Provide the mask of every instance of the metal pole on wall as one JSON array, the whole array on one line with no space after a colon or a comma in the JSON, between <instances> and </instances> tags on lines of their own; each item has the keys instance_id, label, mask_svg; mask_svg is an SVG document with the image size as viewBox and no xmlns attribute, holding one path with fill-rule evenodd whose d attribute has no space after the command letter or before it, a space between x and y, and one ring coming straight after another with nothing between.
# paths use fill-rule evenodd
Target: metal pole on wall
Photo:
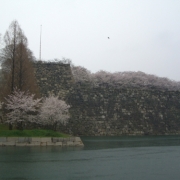
<instances>
[{"instance_id":1,"label":"metal pole on wall","mask_svg":"<svg viewBox=\"0 0 180 180\"><path fill-rule=\"evenodd\" d=\"M42 29L42 24L40 27L40 44L39 57L39 61L41 61L41 41Z\"/></svg>"}]
</instances>

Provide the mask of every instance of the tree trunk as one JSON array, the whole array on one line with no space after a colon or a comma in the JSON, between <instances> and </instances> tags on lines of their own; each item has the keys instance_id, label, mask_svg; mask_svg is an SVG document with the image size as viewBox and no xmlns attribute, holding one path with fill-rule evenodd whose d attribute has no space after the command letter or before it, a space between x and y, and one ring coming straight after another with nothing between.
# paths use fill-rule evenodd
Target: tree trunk
<instances>
[{"instance_id":1,"label":"tree trunk","mask_svg":"<svg viewBox=\"0 0 180 180\"><path fill-rule=\"evenodd\" d=\"M12 130L13 128L11 123L9 123L9 130Z\"/></svg>"}]
</instances>

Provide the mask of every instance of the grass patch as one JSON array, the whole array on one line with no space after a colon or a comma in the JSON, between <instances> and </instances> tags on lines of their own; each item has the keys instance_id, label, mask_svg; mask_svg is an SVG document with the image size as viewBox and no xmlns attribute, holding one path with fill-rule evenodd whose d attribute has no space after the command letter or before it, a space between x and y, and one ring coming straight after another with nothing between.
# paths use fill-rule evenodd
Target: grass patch
<instances>
[{"instance_id":1,"label":"grass patch","mask_svg":"<svg viewBox=\"0 0 180 180\"><path fill-rule=\"evenodd\" d=\"M69 135L58 132L51 130L36 129L32 130L22 130L24 131L18 130L8 130L6 126L4 126L0 125L0 137L65 137L63 138L69 137Z\"/></svg>"}]
</instances>

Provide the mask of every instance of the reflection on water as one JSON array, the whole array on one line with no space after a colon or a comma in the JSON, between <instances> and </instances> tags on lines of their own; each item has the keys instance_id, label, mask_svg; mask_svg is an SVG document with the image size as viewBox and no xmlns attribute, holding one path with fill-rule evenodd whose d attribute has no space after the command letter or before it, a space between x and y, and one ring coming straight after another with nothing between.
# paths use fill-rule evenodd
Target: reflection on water
<instances>
[{"instance_id":1,"label":"reflection on water","mask_svg":"<svg viewBox=\"0 0 180 180\"><path fill-rule=\"evenodd\" d=\"M137 136L123 136L125 137L120 136L116 137L82 137L83 142L85 145L85 149L98 149L115 148L134 147L138 147L165 146L179 146L180 144L180 136Z\"/></svg>"},{"instance_id":2,"label":"reflection on water","mask_svg":"<svg viewBox=\"0 0 180 180\"><path fill-rule=\"evenodd\" d=\"M175 180L179 179L180 159L180 136L154 136L134 137L82 137L85 147L29 147L0 147L0 180L67 180L75 180L84 179L89 180L93 179L102 180L117 180L121 179L130 180L170 180L168 179Z\"/></svg>"},{"instance_id":3,"label":"reflection on water","mask_svg":"<svg viewBox=\"0 0 180 180\"><path fill-rule=\"evenodd\" d=\"M12 178L4 178L4 180L29 180L27 178L19 177L16 177Z\"/></svg>"}]
</instances>

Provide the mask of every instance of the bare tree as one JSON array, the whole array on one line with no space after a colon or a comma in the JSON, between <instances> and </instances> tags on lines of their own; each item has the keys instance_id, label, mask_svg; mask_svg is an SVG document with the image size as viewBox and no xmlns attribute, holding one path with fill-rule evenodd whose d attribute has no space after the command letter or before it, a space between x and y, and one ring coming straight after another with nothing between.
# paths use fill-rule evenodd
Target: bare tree
<instances>
[{"instance_id":1,"label":"bare tree","mask_svg":"<svg viewBox=\"0 0 180 180\"><path fill-rule=\"evenodd\" d=\"M5 34L4 39L6 46L4 50L4 54L9 62L10 60L11 62L11 92L13 92L14 86L15 67L16 54L16 50L17 46L20 42L20 38L22 30L21 29L17 21L16 20L14 21L10 24L9 29Z\"/></svg>"},{"instance_id":2,"label":"bare tree","mask_svg":"<svg viewBox=\"0 0 180 180\"><path fill-rule=\"evenodd\" d=\"M27 39L19 25L17 21L13 21L10 25L8 30L6 32L4 38L5 46L1 51L1 63L3 76L6 83L2 91L1 90L2 94L1 97L4 97L12 93L14 88L16 87L21 90L25 91L29 90L29 92L39 95L38 88L36 80L34 73L33 65L34 57L32 53L29 49L28 47L28 43Z\"/></svg>"},{"instance_id":3,"label":"bare tree","mask_svg":"<svg viewBox=\"0 0 180 180\"><path fill-rule=\"evenodd\" d=\"M40 96L39 91L34 72L33 63L34 59L35 59L31 51L29 50L28 45L28 41L21 28L17 21L15 19L10 25L4 36L4 48L2 48L0 53L1 73L0 99L1 101L5 101L5 97L13 93L14 89L17 88L21 90L22 91L28 91L38 97ZM8 112L4 108L4 113L11 113L12 110L9 109ZM9 125L9 129L13 129L10 123Z\"/></svg>"}]
</instances>

